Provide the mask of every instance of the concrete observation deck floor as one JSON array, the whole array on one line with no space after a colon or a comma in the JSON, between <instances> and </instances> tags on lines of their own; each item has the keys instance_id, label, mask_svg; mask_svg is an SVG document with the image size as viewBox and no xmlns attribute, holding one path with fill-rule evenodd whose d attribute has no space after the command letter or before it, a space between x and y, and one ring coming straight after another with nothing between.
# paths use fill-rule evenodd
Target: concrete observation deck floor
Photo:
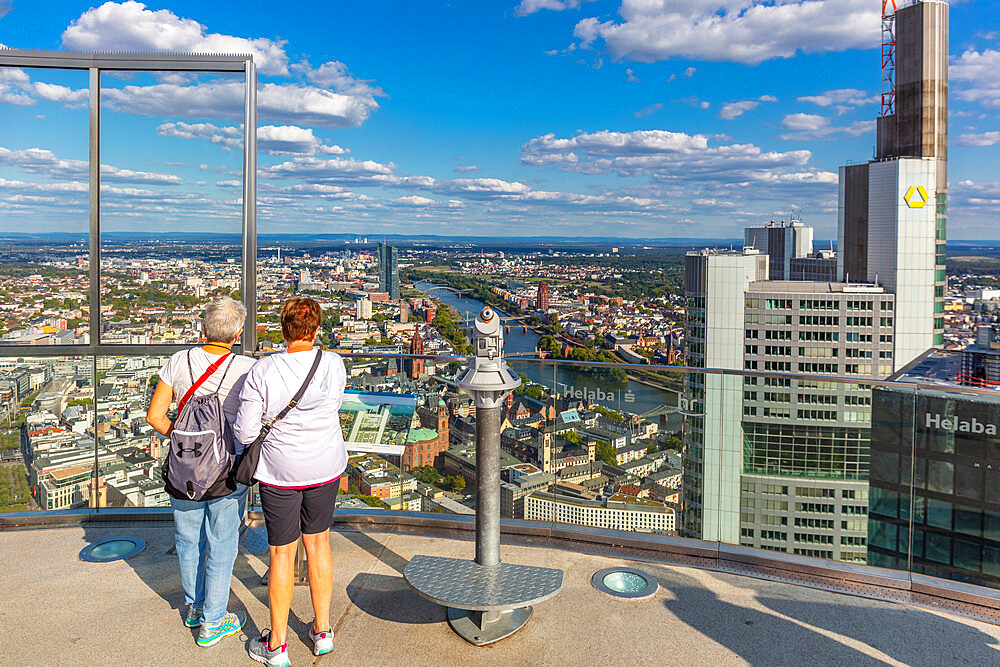
<instances>
[{"instance_id":1,"label":"concrete observation deck floor","mask_svg":"<svg viewBox=\"0 0 1000 667\"><path fill-rule=\"evenodd\" d=\"M424 665L485 664L593 665L598 664L642 665L965 664L1000 664L1000 626L929 610L849 596L787 584L680 566L644 563L565 550L527 546L502 546L505 562L563 568L565 586L558 596L537 606L529 623L516 636L479 649L459 638L447 625L445 609L420 598L408 588L400 573L414 554L472 558L473 543L456 538L347 530L331 532L335 571L332 618L336 635L334 653L318 658L311 655L307 637L312 615L307 587L296 587L290 620L289 651L292 664ZM268 622L266 588L259 583L267 558L240 553L235 568L229 609L245 609L249 618L245 632L204 650L195 645L195 632L181 625L183 602L170 523L130 524L0 531L0 622L3 626L0 665L251 665L244 643ZM638 601L612 598L590 586L592 573L615 564L637 567L655 576L661 586L653 598ZM147 540L146 550L126 561L102 564L82 563L76 556L86 543L117 535L133 535Z\"/></svg>"}]
</instances>

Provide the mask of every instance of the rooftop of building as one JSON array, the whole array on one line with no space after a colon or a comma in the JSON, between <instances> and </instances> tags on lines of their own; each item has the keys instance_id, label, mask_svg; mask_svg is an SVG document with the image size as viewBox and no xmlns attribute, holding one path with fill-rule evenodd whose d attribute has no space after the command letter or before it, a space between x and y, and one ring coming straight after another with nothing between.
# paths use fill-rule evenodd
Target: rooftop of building
<instances>
[{"instance_id":1,"label":"rooftop of building","mask_svg":"<svg viewBox=\"0 0 1000 667\"><path fill-rule=\"evenodd\" d=\"M927 385L935 385L952 391L959 387L968 387L971 391L973 382L962 382L962 354L932 348L888 379L900 383L917 383ZM975 383L975 390L963 396L968 400L993 401L1000 400L1000 387L985 382ZM997 397L993 396L989 389L997 390Z\"/></svg>"},{"instance_id":2,"label":"rooftop of building","mask_svg":"<svg viewBox=\"0 0 1000 667\"><path fill-rule=\"evenodd\" d=\"M444 608L424 600L409 589L400 573L417 553L471 559L474 545L466 539L444 539L438 534L410 534L343 527L331 532L335 579L332 606L336 659L354 664L516 664L530 661L535 664L791 664L811 659L830 664L996 664L1000 626L962 616L726 572L651 560L635 552L585 553L577 549L505 543L501 552L504 562L557 567L564 571L564 588L555 598L537 605L527 625L514 636L482 649L468 644L449 629ZM266 588L260 583L267 559L240 551L235 568L229 609L246 611L249 619L244 632L207 649L195 646L195 632L181 625L183 602L169 522L142 522L37 530L0 530L0 551L7 556L0 578L5 593L4 610L17 621L8 623L0 650L0 664L39 664L70 664L115 662L119 664L224 665L252 664L246 653L245 642L268 625ZM615 599L600 592L589 583L594 572L612 566L636 567L655 577L660 589L646 600ZM307 587L295 587L287 648L293 665L319 664L309 651L307 628L313 617ZM76 554L88 543L121 534L146 540L146 550L128 560L102 564L82 562ZM40 645L38 628L59 629Z\"/></svg>"},{"instance_id":3,"label":"rooftop of building","mask_svg":"<svg viewBox=\"0 0 1000 667\"><path fill-rule=\"evenodd\" d=\"M883 293L884 289L880 286L871 284L857 283L808 281L777 281L767 280L751 282L748 291L757 292L782 293L836 294L841 293Z\"/></svg>"}]
</instances>

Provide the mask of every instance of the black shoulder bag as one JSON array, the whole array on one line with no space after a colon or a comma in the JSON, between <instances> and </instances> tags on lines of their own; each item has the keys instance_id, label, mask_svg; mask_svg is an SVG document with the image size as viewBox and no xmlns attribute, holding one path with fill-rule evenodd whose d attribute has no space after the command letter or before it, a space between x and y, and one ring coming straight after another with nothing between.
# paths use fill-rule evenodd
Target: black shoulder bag
<instances>
[{"instance_id":1,"label":"black shoulder bag","mask_svg":"<svg viewBox=\"0 0 1000 667\"><path fill-rule=\"evenodd\" d=\"M276 423L285 417L298 403L316 372L322 357L322 348L317 348L314 361L303 383L291 400L271 421L263 425L259 435L253 442L247 445L235 468L234 475L235 482L249 486L253 484L261 454L263 442Z\"/></svg>"}]
</instances>

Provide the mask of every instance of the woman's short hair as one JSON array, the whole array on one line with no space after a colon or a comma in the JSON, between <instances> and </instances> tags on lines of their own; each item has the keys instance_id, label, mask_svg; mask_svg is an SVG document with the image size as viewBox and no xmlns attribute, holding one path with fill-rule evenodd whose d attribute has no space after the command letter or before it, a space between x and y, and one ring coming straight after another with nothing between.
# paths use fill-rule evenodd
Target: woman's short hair
<instances>
[{"instance_id":1,"label":"woman's short hair","mask_svg":"<svg viewBox=\"0 0 1000 667\"><path fill-rule=\"evenodd\" d=\"M207 341L229 343L233 342L243 328L247 315L247 311L243 304L229 297L220 296L215 298L206 306L204 316L204 328Z\"/></svg>"},{"instance_id":2,"label":"woman's short hair","mask_svg":"<svg viewBox=\"0 0 1000 667\"><path fill-rule=\"evenodd\" d=\"M308 297L293 297L284 303L281 313L281 325L283 337L287 341L310 339L319 327L321 322L321 308L317 301Z\"/></svg>"}]
</instances>

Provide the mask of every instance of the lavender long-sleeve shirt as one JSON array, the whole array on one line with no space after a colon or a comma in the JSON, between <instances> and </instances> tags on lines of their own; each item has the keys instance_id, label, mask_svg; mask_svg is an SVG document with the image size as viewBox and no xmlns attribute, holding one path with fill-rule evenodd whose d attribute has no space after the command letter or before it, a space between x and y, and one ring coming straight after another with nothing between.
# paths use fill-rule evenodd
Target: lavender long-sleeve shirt
<instances>
[{"instance_id":1,"label":"lavender long-sleeve shirt","mask_svg":"<svg viewBox=\"0 0 1000 667\"><path fill-rule=\"evenodd\" d=\"M321 484L337 478L346 468L347 455L338 413L343 399L346 382L346 369L340 356L332 352L324 352L316 373L296 407L277 423L264 441L256 475L257 481L275 486L298 487ZM265 357L253 365L246 377L240 396L240 404L234 428L236 439L247 445L258 437L263 424L273 419L289 402L304 380L314 360L315 350L294 353L282 352Z\"/></svg>"}]
</instances>

